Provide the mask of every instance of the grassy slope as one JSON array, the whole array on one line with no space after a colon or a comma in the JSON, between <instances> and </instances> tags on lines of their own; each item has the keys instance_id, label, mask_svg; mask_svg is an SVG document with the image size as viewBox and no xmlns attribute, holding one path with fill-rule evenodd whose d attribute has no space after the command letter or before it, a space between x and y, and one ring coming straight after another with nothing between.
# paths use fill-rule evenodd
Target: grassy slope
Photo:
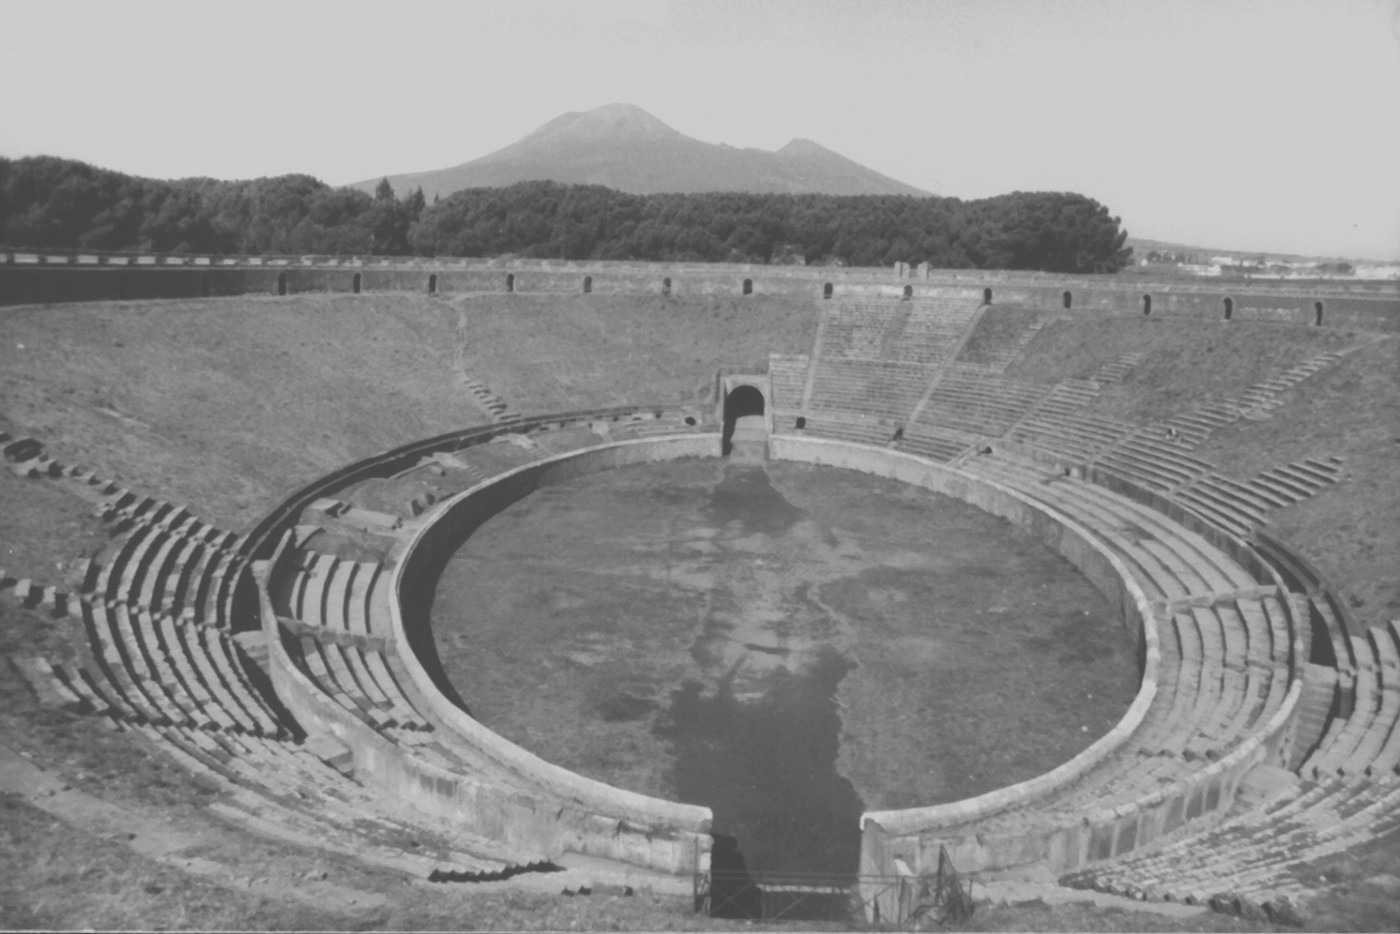
<instances>
[{"instance_id":1,"label":"grassy slope","mask_svg":"<svg viewBox=\"0 0 1400 934\"><path fill-rule=\"evenodd\" d=\"M1400 481L1395 469L1400 460L1400 337L1392 336L1370 345L1298 385L1270 420L1239 422L1215 434L1200 451L1234 476L1245 477L1276 464L1305 457L1336 455L1344 458L1344 480L1311 499L1276 513L1271 528L1305 555L1350 602L1358 622L1375 625L1400 616Z\"/></svg>"},{"instance_id":2,"label":"grassy slope","mask_svg":"<svg viewBox=\"0 0 1400 934\"><path fill-rule=\"evenodd\" d=\"M167 499L197 504L206 518L236 527L252 524L280 494L353 459L408 441L482 420L482 415L453 384L453 315L446 305L421 296L321 296L280 299L239 299L30 307L0 310L0 427L40 437L61 461L79 464Z\"/></svg>"},{"instance_id":3,"label":"grassy slope","mask_svg":"<svg viewBox=\"0 0 1400 934\"><path fill-rule=\"evenodd\" d=\"M1322 352L1353 346L1365 339L1354 334L1299 326L1187 321L1155 317L1116 316L1093 319L1078 317L1053 321L1034 338L1019 359L1008 370L1009 376L1036 382L1052 382L1069 377L1086 378L1101 366L1127 353L1138 352L1146 357L1122 382L1108 387L1094 406L1097 412L1131 421L1150 421L1188 410L1204 402L1237 394L1249 385Z\"/></svg>"},{"instance_id":4,"label":"grassy slope","mask_svg":"<svg viewBox=\"0 0 1400 934\"><path fill-rule=\"evenodd\" d=\"M1236 479L1245 479L1269 467L1306 457L1337 455L1346 458L1348 480L1303 503L1274 514L1271 527L1311 560L1357 609L1358 618L1375 624L1400 614L1400 583L1393 569L1400 558L1400 481L1394 475L1400 420L1400 339L1389 337L1349 355L1294 387L1270 420L1241 420L1214 433L1197 453ZM1238 394L1247 386L1317 354L1364 344L1370 335L1300 326L1230 322L1194 323L1157 317L1115 317L1092 321L1060 319L1041 331L1009 372L1020 378L1046 382L1068 376L1083 377L1124 352L1142 352L1146 358L1121 382L1107 387L1091 410L1134 422L1144 422L1186 411L1205 402Z\"/></svg>"},{"instance_id":5,"label":"grassy slope","mask_svg":"<svg viewBox=\"0 0 1400 934\"><path fill-rule=\"evenodd\" d=\"M970 336L959 352L957 361L963 363L991 363L990 354L1014 339L1023 331L1041 314L1039 309L1016 305L995 305L986 309L979 318Z\"/></svg>"},{"instance_id":6,"label":"grassy slope","mask_svg":"<svg viewBox=\"0 0 1400 934\"><path fill-rule=\"evenodd\" d=\"M715 372L722 367L733 371L766 372L768 353L809 353L815 337L820 307L810 299L769 298L758 300L731 297L591 296L477 296L455 301L462 313L466 369L522 412L548 412L627 403L682 403L711 405Z\"/></svg>"}]
</instances>

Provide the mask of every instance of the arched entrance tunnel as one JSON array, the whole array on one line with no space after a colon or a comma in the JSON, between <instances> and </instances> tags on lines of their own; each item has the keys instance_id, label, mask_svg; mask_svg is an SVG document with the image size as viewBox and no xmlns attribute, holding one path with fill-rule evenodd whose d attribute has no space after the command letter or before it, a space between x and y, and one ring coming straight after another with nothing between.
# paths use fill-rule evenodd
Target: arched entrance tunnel
<instances>
[{"instance_id":1,"label":"arched entrance tunnel","mask_svg":"<svg viewBox=\"0 0 1400 934\"><path fill-rule=\"evenodd\" d=\"M765 410L765 400L762 392L754 386L745 384L735 387L725 396L723 414L722 453L728 457L732 452L732 443L741 418L763 417Z\"/></svg>"}]
</instances>

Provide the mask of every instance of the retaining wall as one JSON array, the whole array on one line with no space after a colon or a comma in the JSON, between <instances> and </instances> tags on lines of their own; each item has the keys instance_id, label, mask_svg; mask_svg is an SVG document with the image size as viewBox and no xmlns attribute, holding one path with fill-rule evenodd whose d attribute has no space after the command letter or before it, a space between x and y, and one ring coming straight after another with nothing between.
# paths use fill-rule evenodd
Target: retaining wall
<instances>
[{"instance_id":1,"label":"retaining wall","mask_svg":"<svg viewBox=\"0 0 1400 934\"><path fill-rule=\"evenodd\" d=\"M593 294L663 294L670 278L669 294L743 296L743 281L750 280L752 296L800 296L820 298L828 282L835 298L900 298L907 286L915 299L980 299L990 290L993 303L1021 303L1085 314L1143 314L1145 296L1149 296L1151 315L1207 321L1225 320L1241 322L1273 322L1387 331L1400 331L1400 286L1373 283L1307 288L1275 284L1231 283L1134 282L1110 276L1096 278L977 270L935 270L916 280L901 279L894 270L759 266L744 264L629 263L357 257L191 257L18 253L0 253L0 305L206 297L311 292L350 293L358 274L361 292L583 294L586 276Z\"/></svg>"}]
</instances>

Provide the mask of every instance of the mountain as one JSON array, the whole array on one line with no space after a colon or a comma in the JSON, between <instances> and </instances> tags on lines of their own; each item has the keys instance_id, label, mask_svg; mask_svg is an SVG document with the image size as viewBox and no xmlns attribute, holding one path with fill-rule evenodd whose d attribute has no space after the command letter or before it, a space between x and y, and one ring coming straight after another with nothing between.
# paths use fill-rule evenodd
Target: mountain
<instances>
[{"instance_id":1,"label":"mountain","mask_svg":"<svg viewBox=\"0 0 1400 934\"><path fill-rule=\"evenodd\" d=\"M563 183L600 185L630 193L737 191L758 193L893 194L924 196L928 193L878 173L809 140L795 139L775 152L707 143L682 134L637 106L613 103L582 113L565 113L512 144L478 159L450 168L387 176L400 198L420 186L429 201L467 187L500 187L527 180L552 180ZM372 192L381 179L375 177L349 186Z\"/></svg>"}]
</instances>

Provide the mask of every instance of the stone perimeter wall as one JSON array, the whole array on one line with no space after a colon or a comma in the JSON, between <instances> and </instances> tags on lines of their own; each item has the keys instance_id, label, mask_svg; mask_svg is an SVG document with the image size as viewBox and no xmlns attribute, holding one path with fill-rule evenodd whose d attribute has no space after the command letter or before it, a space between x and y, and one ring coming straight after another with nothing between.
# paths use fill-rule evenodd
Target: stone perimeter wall
<instances>
[{"instance_id":1,"label":"stone perimeter wall","mask_svg":"<svg viewBox=\"0 0 1400 934\"><path fill-rule=\"evenodd\" d=\"M1146 314L1203 320L1267 321L1400 332L1400 285L1356 284L1301 287L1278 284L1139 282L1121 278L968 270L931 271L914 281L901 278L895 270L709 264L567 263L562 261L440 260L390 260L347 257L184 257L17 253L0 253L0 305L320 293L366 292L584 294L823 296L829 283L833 298L987 299L1003 304L1020 303L1074 313Z\"/></svg>"}]
</instances>

